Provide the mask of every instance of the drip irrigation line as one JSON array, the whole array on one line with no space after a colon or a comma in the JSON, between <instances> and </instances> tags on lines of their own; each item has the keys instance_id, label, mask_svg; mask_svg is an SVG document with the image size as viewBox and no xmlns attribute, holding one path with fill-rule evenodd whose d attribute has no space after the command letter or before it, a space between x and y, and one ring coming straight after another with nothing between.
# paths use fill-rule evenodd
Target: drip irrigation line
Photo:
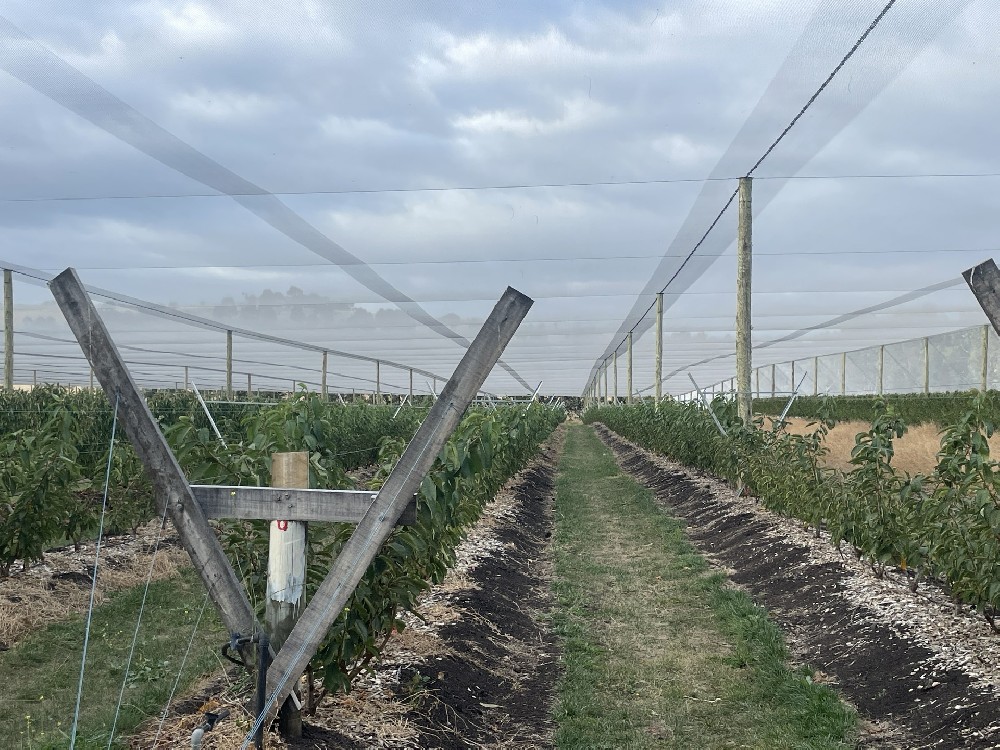
<instances>
[{"instance_id":1,"label":"drip irrigation line","mask_svg":"<svg viewBox=\"0 0 1000 750\"><path fill-rule=\"evenodd\" d=\"M151 747L155 749L169 711L172 700L176 692L189 656L203 616L210 598L207 590L193 628L183 657L176 677L174 681L155 733Z\"/></svg>"},{"instance_id":2,"label":"drip irrigation line","mask_svg":"<svg viewBox=\"0 0 1000 750\"><path fill-rule=\"evenodd\" d=\"M95 559L85 631L77 693L70 736L70 750L74 750L77 734L90 634L93 617L100 556L110 483L110 479L114 450L120 394L116 392L115 403L106 470L104 491L95 552Z\"/></svg>"}]
</instances>

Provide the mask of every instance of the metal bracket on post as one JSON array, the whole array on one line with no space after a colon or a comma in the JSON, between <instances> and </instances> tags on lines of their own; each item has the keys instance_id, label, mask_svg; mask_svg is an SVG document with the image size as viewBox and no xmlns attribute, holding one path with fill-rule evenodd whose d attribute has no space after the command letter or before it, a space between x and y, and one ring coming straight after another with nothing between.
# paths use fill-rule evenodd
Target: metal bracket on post
<instances>
[{"instance_id":1,"label":"metal bracket on post","mask_svg":"<svg viewBox=\"0 0 1000 750\"><path fill-rule=\"evenodd\" d=\"M724 437L728 436L727 432L719 420L713 410L711 404L691 374L688 372L688 376L695 388L702 402L709 412L712 419L719 431Z\"/></svg>"}]
</instances>

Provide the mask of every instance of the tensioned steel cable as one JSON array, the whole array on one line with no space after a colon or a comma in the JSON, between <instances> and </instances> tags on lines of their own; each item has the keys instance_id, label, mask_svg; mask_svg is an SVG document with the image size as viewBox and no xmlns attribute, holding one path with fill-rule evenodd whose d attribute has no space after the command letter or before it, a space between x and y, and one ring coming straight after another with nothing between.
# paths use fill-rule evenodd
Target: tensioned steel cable
<instances>
[{"instance_id":1,"label":"tensioned steel cable","mask_svg":"<svg viewBox=\"0 0 1000 750\"><path fill-rule=\"evenodd\" d=\"M467 349L472 342L432 316L423 307L386 280L360 258L346 250L267 190L240 176L163 128L74 67L20 29L7 18L0 16L0 67L25 84L123 142L128 144L166 166L230 198L287 237L311 252L333 263L361 284L432 330ZM530 391L532 386L501 360L497 363L523 387Z\"/></svg>"}]
</instances>

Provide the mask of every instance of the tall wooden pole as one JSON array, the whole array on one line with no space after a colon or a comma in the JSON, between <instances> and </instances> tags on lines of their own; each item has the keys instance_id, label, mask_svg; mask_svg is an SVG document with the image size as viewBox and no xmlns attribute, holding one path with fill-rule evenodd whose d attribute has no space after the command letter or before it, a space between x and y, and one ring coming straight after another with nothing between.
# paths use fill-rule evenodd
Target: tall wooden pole
<instances>
[{"instance_id":1,"label":"tall wooden pole","mask_svg":"<svg viewBox=\"0 0 1000 750\"><path fill-rule=\"evenodd\" d=\"M627 403L632 403L633 385L633 335L630 330L627 337L627 376L626 380L627 394Z\"/></svg>"},{"instance_id":2,"label":"tall wooden pole","mask_svg":"<svg viewBox=\"0 0 1000 750\"><path fill-rule=\"evenodd\" d=\"M988 388L988 368L989 346L989 325L982 325L982 357L981 380L981 389L984 393Z\"/></svg>"},{"instance_id":3,"label":"tall wooden pole","mask_svg":"<svg viewBox=\"0 0 1000 750\"><path fill-rule=\"evenodd\" d=\"M322 365L321 388L321 393L323 398L326 399L328 395L328 352L324 351L322 354Z\"/></svg>"},{"instance_id":4,"label":"tall wooden pole","mask_svg":"<svg viewBox=\"0 0 1000 750\"><path fill-rule=\"evenodd\" d=\"M411 367L409 370L409 396L411 399L412 404L413 390L413 370Z\"/></svg>"},{"instance_id":5,"label":"tall wooden pole","mask_svg":"<svg viewBox=\"0 0 1000 750\"><path fill-rule=\"evenodd\" d=\"M279 653L305 606L307 523L300 521L274 520L270 524L269 548L267 577L267 593L265 605L265 626L275 653ZM278 488L309 488L309 452L272 453L271 486ZM302 737L301 716L290 699L285 702L279 715L281 734L286 737Z\"/></svg>"},{"instance_id":6,"label":"tall wooden pole","mask_svg":"<svg viewBox=\"0 0 1000 750\"><path fill-rule=\"evenodd\" d=\"M613 379L614 383L613 387L614 401L617 405L619 395L618 380L617 350L617 348L613 354Z\"/></svg>"},{"instance_id":7,"label":"tall wooden pole","mask_svg":"<svg viewBox=\"0 0 1000 750\"><path fill-rule=\"evenodd\" d=\"M841 356L841 395L846 395L847 374L847 354L845 351Z\"/></svg>"},{"instance_id":8,"label":"tall wooden pole","mask_svg":"<svg viewBox=\"0 0 1000 750\"><path fill-rule=\"evenodd\" d=\"M877 394L882 396L884 389L884 345L880 345L878 350L877 365Z\"/></svg>"},{"instance_id":9,"label":"tall wooden pole","mask_svg":"<svg viewBox=\"0 0 1000 750\"><path fill-rule=\"evenodd\" d=\"M813 367L813 373L814 377L813 379L814 391L813 395L816 396L818 395L819 378L818 367L818 356L814 356Z\"/></svg>"},{"instance_id":10,"label":"tall wooden pole","mask_svg":"<svg viewBox=\"0 0 1000 750\"><path fill-rule=\"evenodd\" d=\"M752 177L746 176L739 179L737 255L736 285L737 289L736 320L736 369L738 413L744 424L748 426L751 422L752 403L751 388L752 353L751 348L751 293L752 261Z\"/></svg>"},{"instance_id":11,"label":"tall wooden pole","mask_svg":"<svg viewBox=\"0 0 1000 750\"><path fill-rule=\"evenodd\" d=\"M380 402L381 392L380 369L380 361L376 360L375 364L376 368L376 397Z\"/></svg>"},{"instance_id":12,"label":"tall wooden pole","mask_svg":"<svg viewBox=\"0 0 1000 750\"><path fill-rule=\"evenodd\" d=\"M656 298L656 313L655 330L656 334L655 349L655 394L656 406L658 409L662 396L662 370L663 348L663 293L659 292Z\"/></svg>"},{"instance_id":13,"label":"tall wooden pole","mask_svg":"<svg viewBox=\"0 0 1000 750\"><path fill-rule=\"evenodd\" d=\"M232 400L233 396L232 370L233 368L233 334L232 330L227 330L226 345L226 391L228 400Z\"/></svg>"},{"instance_id":14,"label":"tall wooden pole","mask_svg":"<svg viewBox=\"0 0 1000 750\"><path fill-rule=\"evenodd\" d=\"M252 375L249 371L247 374L247 400L250 400L252 396Z\"/></svg>"},{"instance_id":15,"label":"tall wooden pole","mask_svg":"<svg viewBox=\"0 0 1000 750\"><path fill-rule=\"evenodd\" d=\"M4 389L13 390L13 302L12 271L4 268L3 275L3 302L4 336Z\"/></svg>"},{"instance_id":16,"label":"tall wooden pole","mask_svg":"<svg viewBox=\"0 0 1000 750\"><path fill-rule=\"evenodd\" d=\"M610 403L610 398L608 380L608 364L606 360L603 369L604 397L604 403Z\"/></svg>"},{"instance_id":17,"label":"tall wooden pole","mask_svg":"<svg viewBox=\"0 0 1000 750\"><path fill-rule=\"evenodd\" d=\"M929 392L929 338L924 336L923 341L923 392L928 395Z\"/></svg>"}]
</instances>

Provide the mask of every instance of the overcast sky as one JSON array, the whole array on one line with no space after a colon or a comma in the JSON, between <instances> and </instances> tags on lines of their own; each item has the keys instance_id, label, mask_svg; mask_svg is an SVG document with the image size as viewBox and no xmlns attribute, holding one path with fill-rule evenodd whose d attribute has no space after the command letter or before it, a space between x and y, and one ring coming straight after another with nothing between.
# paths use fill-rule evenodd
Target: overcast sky
<instances>
[{"instance_id":1,"label":"overcast sky","mask_svg":"<svg viewBox=\"0 0 1000 750\"><path fill-rule=\"evenodd\" d=\"M885 2L869 0L634 3L562 2L136 2L69 3L7 2L0 31L0 260L53 273L73 265L90 284L234 325L449 374L464 351L455 336L471 338L508 284L537 300L503 360L486 387L517 394L543 380L543 393L580 393L597 359L610 355L710 224L736 186L730 179L748 171L876 17ZM917 177L912 175L1000 173L996 131L1000 106L997 12L988 0L900 0L755 174L754 344L947 280L997 252L998 177ZM732 356L690 368L693 363L733 351L735 211L731 208L667 292L665 365L670 393L689 390L688 369L704 384L733 375ZM968 289L958 286L754 353L761 366L985 323ZM156 351L131 354L144 382L176 383L186 362L209 384L221 382L225 335L121 310L111 318L119 342ZM75 346L30 336L69 336L45 288L16 275L17 378L59 379L81 372ZM258 386L318 378L319 354L236 338L237 371L252 372ZM370 389L373 366L332 359L334 387ZM635 345L636 389L653 383L652 331L640 326ZM406 387L406 372L381 372L390 386Z\"/></svg>"}]
</instances>

